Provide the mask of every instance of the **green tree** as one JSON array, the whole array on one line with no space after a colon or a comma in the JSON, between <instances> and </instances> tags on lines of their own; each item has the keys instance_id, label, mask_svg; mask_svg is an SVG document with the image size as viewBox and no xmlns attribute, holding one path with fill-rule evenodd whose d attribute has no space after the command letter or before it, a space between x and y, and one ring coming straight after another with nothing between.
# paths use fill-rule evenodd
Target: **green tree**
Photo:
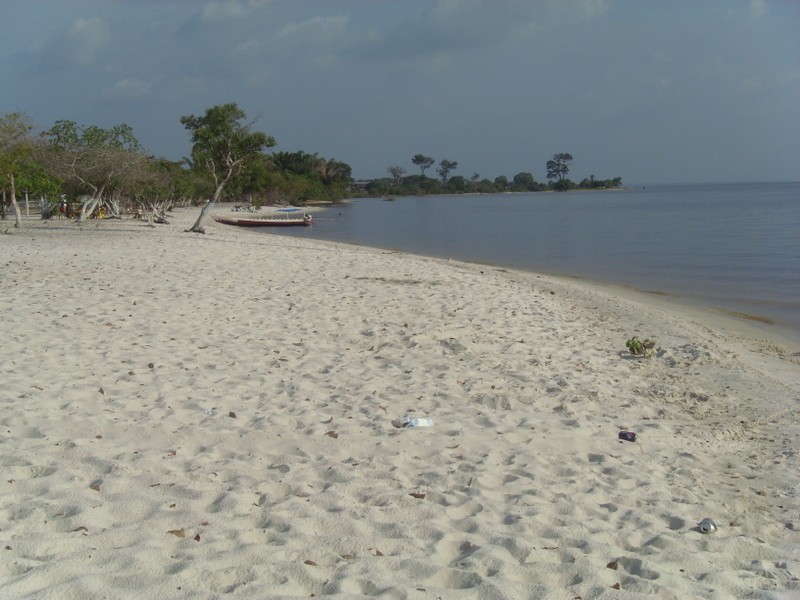
<instances>
[{"instance_id":1,"label":"green tree","mask_svg":"<svg viewBox=\"0 0 800 600\"><path fill-rule=\"evenodd\" d=\"M456 169L459 163L443 159L439 164L437 171L441 178L443 187L447 185L447 182L450 172Z\"/></svg>"},{"instance_id":2,"label":"green tree","mask_svg":"<svg viewBox=\"0 0 800 600\"><path fill-rule=\"evenodd\" d=\"M403 167L397 166L391 166L387 168L387 170L393 178L397 186L401 185L403 175L407 172Z\"/></svg>"},{"instance_id":3,"label":"green tree","mask_svg":"<svg viewBox=\"0 0 800 600\"><path fill-rule=\"evenodd\" d=\"M560 182L565 179L569 172L569 164L574 158L568 153L557 153L546 163L547 177L548 180L556 179Z\"/></svg>"},{"instance_id":4,"label":"green tree","mask_svg":"<svg viewBox=\"0 0 800 600\"><path fill-rule=\"evenodd\" d=\"M576 184L569 179L567 178L555 182L552 185L552 189L556 191L567 191L576 188Z\"/></svg>"},{"instance_id":5,"label":"green tree","mask_svg":"<svg viewBox=\"0 0 800 600\"><path fill-rule=\"evenodd\" d=\"M422 178L424 179L425 175L425 170L433 165L435 161L432 157L427 156L420 154L416 154L412 159L412 163L419 167L421 171Z\"/></svg>"},{"instance_id":6,"label":"green tree","mask_svg":"<svg viewBox=\"0 0 800 600\"><path fill-rule=\"evenodd\" d=\"M450 191L461 192L466 191L467 187L467 183L466 179L462 176L454 176L449 179L447 186Z\"/></svg>"},{"instance_id":7,"label":"green tree","mask_svg":"<svg viewBox=\"0 0 800 600\"><path fill-rule=\"evenodd\" d=\"M493 193L498 191L497 187L492 181L487 178L484 178L479 181L471 183L470 187L470 191L481 193Z\"/></svg>"},{"instance_id":8,"label":"green tree","mask_svg":"<svg viewBox=\"0 0 800 600\"><path fill-rule=\"evenodd\" d=\"M21 212L16 199L17 182L25 171L30 171L33 152L33 145L30 135L33 125L27 115L17 112L0 116L0 186L4 191L6 182L9 186L10 200L15 213L15 228L19 228L21 224Z\"/></svg>"},{"instance_id":9,"label":"green tree","mask_svg":"<svg viewBox=\"0 0 800 600\"><path fill-rule=\"evenodd\" d=\"M291 173L298 175L307 176L313 174L317 167L319 160L316 154L309 154L303 151L298 151L294 152L277 152L272 155L273 164L284 174Z\"/></svg>"},{"instance_id":10,"label":"green tree","mask_svg":"<svg viewBox=\"0 0 800 600\"><path fill-rule=\"evenodd\" d=\"M42 136L50 142L46 155L48 161L58 174L67 180L77 183L79 191L85 192L78 221L82 221L100 205L105 204L113 216L117 216L114 205L104 197L105 192L121 187L139 177L144 164L148 161L130 126L122 123L106 130L93 125L83 126L69 120L59 120Z\"/></svg>"},{"instance_id":11,"label":"green tree","mask_svg":"<svg viewBox=\"0 0 800 600\"><path fill-rule=\"evenodd\" d=\"M515 191L530 191L536 188L536 184L533 175L529 172L520 172L514 176L511 187Z\"/></svg>"},{"instance_id":12,"label":"green tree","mask_svg":"<svg viewBox=\"0 0 800 600\"><path fill-rule=\"evenodd\" d=\"M327 160L323 159L319 159L316 169L322 182L325 186L330 186L337 182L343 182L347 183L351 179L352 169L347 163L332 158Z\"/></svg>"},{"instance_id":13,"label":"green tree","mask_svg":"<svg viewBox=\"0 0 800 600\"><path fill-rule=\"evenodd\" d=\"M320 158L317 164L316 171L324 187L325 193L328 199L336 200L340 198L348 187L352 179L352 169L349 164L332 158L327 160Z\"/></svg>"},{"instance_id":14,"label":"green tree","mask_svg":"<svg viewBox=\"0 0 800 600\"><path fill-rule=\"evenodd\" d=\"M249 162L256 159L266 148L273 147L276 143L272 137L262 132L251 131L252 123L245 122L246 114L234 102L208 108L203 116L190 115L181 117L180 122L191 132L192 150L192 158L195 165L202 165L213 180L214 192L203 208L196 222L189 231L199 233L205 233L203 226L204 218L221 196L227 184L242 172Z\"/></svg>"}]
</instances>

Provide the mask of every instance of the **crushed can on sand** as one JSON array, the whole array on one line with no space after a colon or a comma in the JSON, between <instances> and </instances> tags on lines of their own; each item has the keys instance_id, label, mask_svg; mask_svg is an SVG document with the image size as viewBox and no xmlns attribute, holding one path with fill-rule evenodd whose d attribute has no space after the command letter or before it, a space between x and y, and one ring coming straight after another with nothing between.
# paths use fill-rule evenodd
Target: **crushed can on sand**
<instances>
[{"instance_id":1,"label":"crushed can on sand","mask_svg":"<svg viewBox=\"0 0 800 600\"><path fill-rule=\"evenodd\" d=\"M713 519L709 518L705 518L698 523L697 527L699 532L706 534L712 533L717 530L717 524Z\"/></svg>"},{"instance_id":2,"label":"crushed can on sand","mask_svg":"<svg viewBox=\"0 0 800 600\"><path fill-rule=\"evenodd\" d=\"M618 435L619 439L626 441L635 442L637 438L637 433L630 431L620 431Z\"/></svg>"}]
</instances>

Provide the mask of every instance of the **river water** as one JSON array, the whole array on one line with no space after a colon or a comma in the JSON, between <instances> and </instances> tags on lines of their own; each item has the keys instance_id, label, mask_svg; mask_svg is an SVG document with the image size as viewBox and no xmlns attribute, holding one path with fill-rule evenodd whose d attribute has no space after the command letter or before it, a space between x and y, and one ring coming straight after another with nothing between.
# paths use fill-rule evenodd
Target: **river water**
<instances>
[{"instance_id":1,"label":"river water","mask_svg":"<svg viewBox=\"0 0 800 600\"><path fill-rule=\"evenodd\" d=\"M752 184L649 185L632 189L586 192L425 196L398 197L393 201L363 198L316 213L312 228L266 229L269 234L292 235L398 250L425 255L496 265L550 274L573 276L669 295L678 301L743 313L769 320L795 338L800 332L800 183L762 183Z\"/></svg>"}]
</instances>

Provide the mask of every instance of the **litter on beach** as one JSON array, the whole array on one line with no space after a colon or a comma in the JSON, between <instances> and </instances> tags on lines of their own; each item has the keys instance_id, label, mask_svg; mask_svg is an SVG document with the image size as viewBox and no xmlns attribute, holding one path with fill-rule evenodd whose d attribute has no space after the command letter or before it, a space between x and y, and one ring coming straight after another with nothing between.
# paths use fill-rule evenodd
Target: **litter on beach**
<instances>
[{"instance_id":1,"label":"litter on beach","mask_svg":"<svg viewBox=\"0 0 800 600\"><path fill-rule=\"evenodd\" d=\"M717 525L714 519L709 518L705 518L697 524L697 528L700 533L707 534L712 533L718 529Z\"/></svg>"},{"instance_id":2,"label":"litter on beach","mask_svg":"<svg viewBox=\"0 0 800 600\"><path fill-rule=\"evenodd\" d=\"M397 428L405 428L428 427L433 426L433 420L429 418L416 418L405 415L392 421L392 425Z\"/></svg>"}]
</instances>

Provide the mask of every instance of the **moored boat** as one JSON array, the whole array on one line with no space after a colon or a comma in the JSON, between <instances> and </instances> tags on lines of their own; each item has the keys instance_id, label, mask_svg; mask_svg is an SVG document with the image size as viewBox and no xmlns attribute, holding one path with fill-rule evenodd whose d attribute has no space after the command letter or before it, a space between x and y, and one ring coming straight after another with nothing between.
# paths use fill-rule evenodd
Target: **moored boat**
<instances>
[{"instance_id":1,"label":"moored boat","mask_svg":"<svg viewBox=\"0 0 800 600\"><path fill-rule=\"evenodd\" d=\"M289 208L285 209L279 209L263 215L253 214L251 213L246 216L215 216L215 221L225 224L240 226L254 227L273 226L308 226L312 224L312 216L299 208Z\"/></svg>"}]
</instances>

